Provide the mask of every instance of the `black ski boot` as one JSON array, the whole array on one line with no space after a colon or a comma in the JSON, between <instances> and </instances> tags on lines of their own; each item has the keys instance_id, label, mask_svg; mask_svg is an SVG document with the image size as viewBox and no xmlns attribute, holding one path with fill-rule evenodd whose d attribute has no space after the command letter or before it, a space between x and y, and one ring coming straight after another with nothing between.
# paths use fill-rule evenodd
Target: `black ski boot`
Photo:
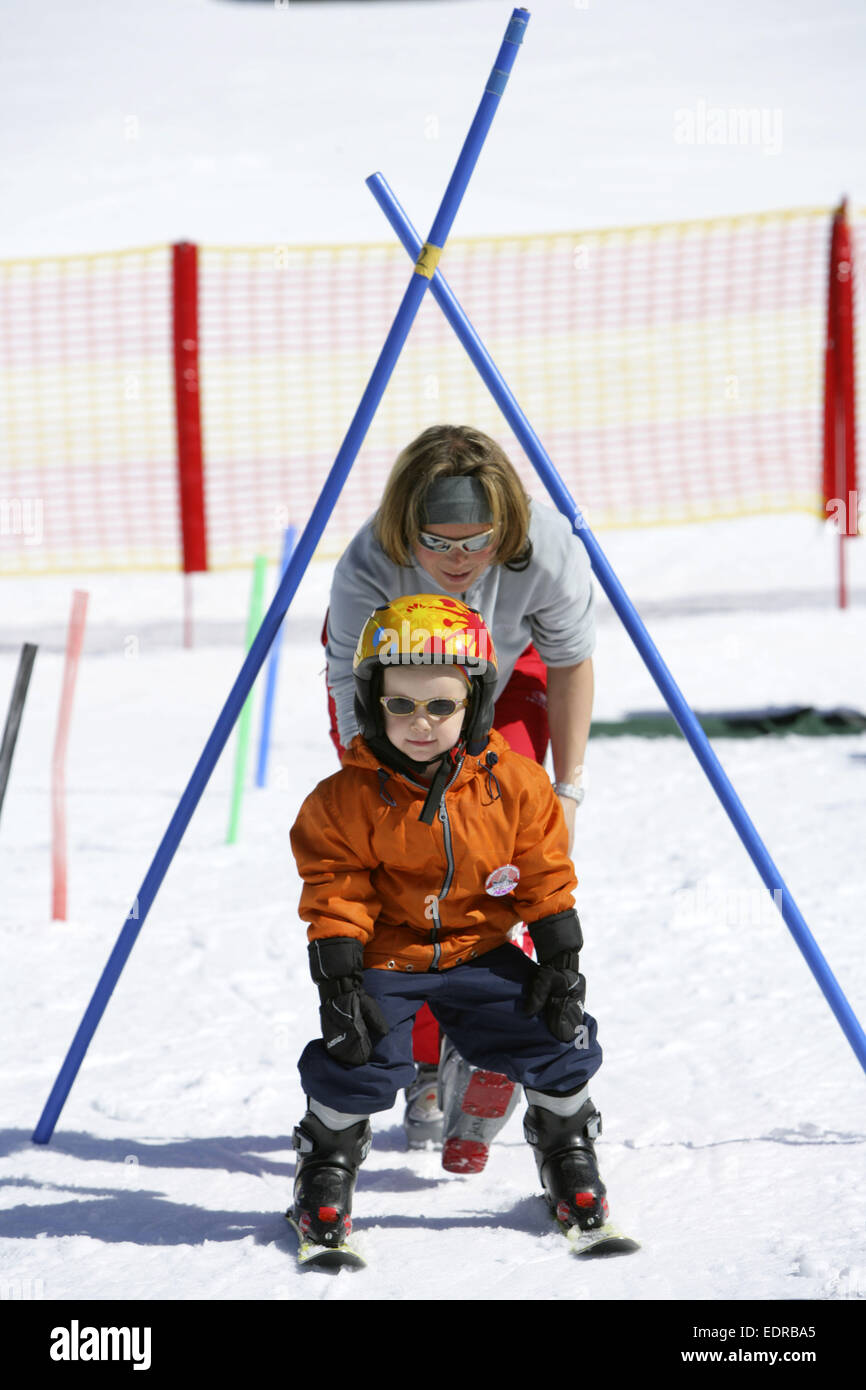
<instances>
[{"instance_id":1,"label":"black ski boot","mask_svg":"<svg viewBox=\"0 0 866 1390\"><path fill-rule=\"evenodd\" d=\"M524 1118L524 1135L534 1151L540 1179L552 1213L563 1227L579 1226L582 1231L595 1230L606 1222L609 1214L605 1187L600 1178L593 1142L601 1133L601 1117L591 1100L587 1100L577 1113L571 1116L561 1116L537 1105L530 1105Z\"/></svg>"},{"instance_id":2,"label":"black ski boot","mask_svg":"<svg viewBox=\"0 0 866 1390\"><path fill-rule=\"evenodd\" d=\"M303 1239L329 1247L336 1247L343 1243L351 1232L351 1206L358 1169L370 1149L372 1135L370 1123L365 1119L345 1129L337 1131L328 1129L316 1115L308 1111L293 1132L293 1146L298 1154L294 1188L294 1201L291 1215Z\"/></svg>"}]
</instances>

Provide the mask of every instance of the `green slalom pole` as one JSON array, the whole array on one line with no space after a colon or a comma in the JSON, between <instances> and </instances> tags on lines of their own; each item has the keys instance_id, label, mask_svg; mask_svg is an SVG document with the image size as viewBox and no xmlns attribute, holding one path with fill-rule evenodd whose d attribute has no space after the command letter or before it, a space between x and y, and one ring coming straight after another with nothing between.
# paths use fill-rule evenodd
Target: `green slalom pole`
<instances>
[{"instance_id":1,"label":"green slalom pole","mask_svg":"<svg viewBox=\"0 0 866 1390\"><path fill-rule=\"evenodd\" d=\"M239 718L231 808L226 843L235 843L237 839L244 785L252 719L253 686L243 705ZM261 624L263 615L267 560L265 556L257 555L254 562L253 582L250 599L245 642L245 653L249 652Z\"/></svg>"}]
</instances>

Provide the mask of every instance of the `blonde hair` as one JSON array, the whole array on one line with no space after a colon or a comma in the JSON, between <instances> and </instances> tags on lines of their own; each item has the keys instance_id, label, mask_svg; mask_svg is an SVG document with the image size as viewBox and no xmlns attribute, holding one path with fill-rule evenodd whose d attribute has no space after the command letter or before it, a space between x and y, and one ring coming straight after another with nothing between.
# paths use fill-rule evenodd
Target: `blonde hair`
<instances>
[{"instance_id":1,"label":"blonde hair","mask_svg":"<svg viewBox=\"0 0 866 1390\"><path fill-rule=\"evenodd\" d=\"M494 563L518 570L525 569L531 557L531 543L529 539L529 498L513 466L502 448L491 438L472 427L437 425L426 429L399 454L388 479L374 523L376 537L384 552L393 563L403 566L413 564L411 549L424 525L425 502L429 487L436 479L452 476L469 476L477 479L485 491L495 534L496 553Z\"/></svg>"}]
</instances>

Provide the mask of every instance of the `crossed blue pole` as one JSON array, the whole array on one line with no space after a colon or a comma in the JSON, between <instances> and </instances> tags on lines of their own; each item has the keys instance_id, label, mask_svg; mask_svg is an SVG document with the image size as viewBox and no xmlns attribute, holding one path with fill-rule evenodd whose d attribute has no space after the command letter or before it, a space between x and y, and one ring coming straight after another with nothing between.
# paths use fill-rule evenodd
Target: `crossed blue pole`
<instances>
[{"instance_id":1,"label":"crossed blue pole","mask_svg":"<svg viewBox=\"0 0 866 1390\"><path fill-rule=\"evenodd\" d=\"M441 272L435 271L430 291L491 393L559 510L564 514L589 553L593 571L636 646L678 724L713 787L862 1066L866 1069L866 1035L809 929L790 892L696 718L654 644L648 632L538 438ZM417 232L382 174L374 174L366 183L407 252L414 257L420 244Z\"/></svg>"},{"instance_id":2,"label":"crossed blue pole","mask_svg":"<svg viewBox=\"0 0 866 1390\"><path fill-rule=\"evenodd\" d=\"M32 1137L36 1143L48 1143L94 1033L184 833L315 550L361 446L405 342L473 172L521 44L530 12L517 7L512 14L482 97L434 221L427 244L421 249L408 285L384 345L331 470L255 638L151 864L79 1026Z\"/></svg>"},{"instance_id":3,"label":"crossed blue pole","mask_svg":"<svg viewBox=\"0 0 866 1390\"><path fill-rule=\"evenodd\" d=\"M484 94L427 240L424 245L381 175L374 175L367 183L414 262L413 275L364 394L309 521L280 582L274 598L166 832L96 988L33 1135L34 1142L48 1143L91 1039L181 839L324 530L387 385L429 282L438 303L557 505L585 545L595 573L641 655L730 818L862 1066L866 1069L866 1036L705 735L585 521L487 351L437 267L439 257L479 155L521 43L529 15L525 9L514 10Z\"/></svg>"}]
</instances>

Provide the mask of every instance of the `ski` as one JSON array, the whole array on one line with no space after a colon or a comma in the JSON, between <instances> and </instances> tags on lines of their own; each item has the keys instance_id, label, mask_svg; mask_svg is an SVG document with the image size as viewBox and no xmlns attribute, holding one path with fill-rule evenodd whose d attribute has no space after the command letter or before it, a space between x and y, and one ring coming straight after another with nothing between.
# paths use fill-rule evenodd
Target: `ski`
<instances>
[{"instance_id":1,"label":"ski","mask_svg":"<svg viewBox=\"0 0 866 1390\"><path fill-rule=\"evenodd\" d=\"M633 1253L641 1249L640 1243L626 1235L610 1222L606 1222L603 1226L590 1230L583 1230L578 1226L567 1227L558 1221L556 1223L568 1242L573 1253L581 1258L596 1258Z\"/></svg>"},{"instance_id":2,"label":"ski","mask_svg":"<svg viewBox=\"0 0 866 1390\"><path fill-rule=\"evenodd\" d=\"M302 1232L290 1212L286 1212L286 1219L298 1238L297 1262L301 1268L313 1267L337 1270L344 1268L359 1269L366 1267L366 1261L353 1247L344 1242L335 1246L326 1246L309 1240Z\"/></svg>"},{"instance_id":3,"label":"ski","mask_svg":"<svg viewBox=\"0 0 866 1390\"><path fill-rule=\"evenodd\" d=\"M634 1253L641 1249L640 1244L609 1221L597 1229L585 1231L576 1226L567 1227L556 1220L556 1225L567 1241L572 1253L582 1259L599 1258ZM306 1239L290 1212L285 1217L298 1238L297 1260L300 1267L315 1267L336 1270L344 1268L359 1269L366 1267L366 1260L354 1247L345 1242L336 1246L326 1246Z\"/></svg>"}]
</instances>

